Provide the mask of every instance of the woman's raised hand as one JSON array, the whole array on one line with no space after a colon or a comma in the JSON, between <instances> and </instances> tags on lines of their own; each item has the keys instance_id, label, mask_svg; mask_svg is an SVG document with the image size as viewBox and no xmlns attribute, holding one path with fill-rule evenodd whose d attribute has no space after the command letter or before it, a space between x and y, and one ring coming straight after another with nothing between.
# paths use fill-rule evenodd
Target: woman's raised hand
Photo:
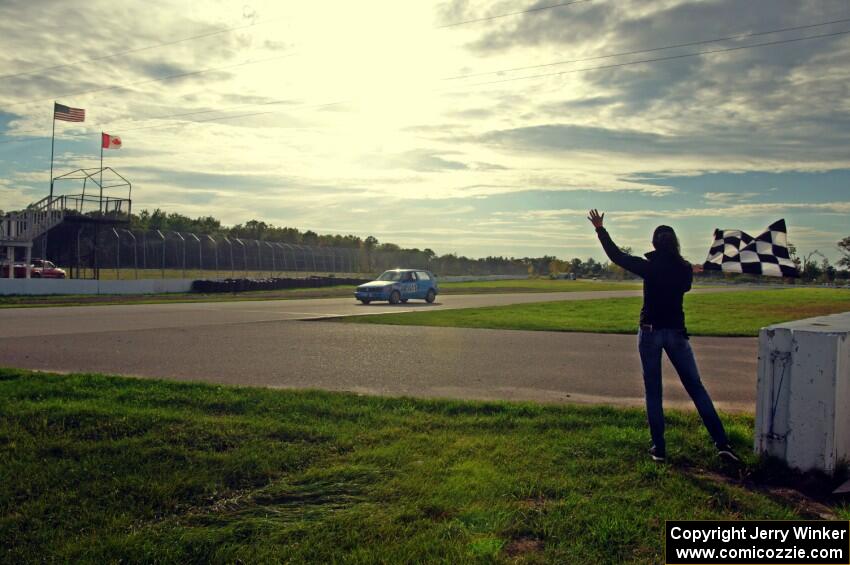
<instances>
[{"instance_id":1,"label":"woman's raised hand","mask_svg":"<svg viewBox=\"0 0 850 565\"><path fill-rule=\"evenodd\" d=\"M588 220L592 223L595 228L603 227L604 213L600 214L597 209L593 209L589 211Z\"/></svg>"}]
</instances>

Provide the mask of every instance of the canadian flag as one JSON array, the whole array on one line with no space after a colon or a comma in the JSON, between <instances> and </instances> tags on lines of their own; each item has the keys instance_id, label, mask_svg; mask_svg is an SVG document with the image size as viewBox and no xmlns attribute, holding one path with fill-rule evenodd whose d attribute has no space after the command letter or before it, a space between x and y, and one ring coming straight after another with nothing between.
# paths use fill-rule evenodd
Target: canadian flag
<instances>
[{"instance_id":1,"label":"canadian flag","mask_svg":"<svg viewBox=\"0 0 850 565\"><path fill-rule=\"evenodd\" d=\"M119 136L113 136L106 133L102 133L102 148L107 149L120 149L122 146L122 142Z\"/></svg>"}]
</instances>

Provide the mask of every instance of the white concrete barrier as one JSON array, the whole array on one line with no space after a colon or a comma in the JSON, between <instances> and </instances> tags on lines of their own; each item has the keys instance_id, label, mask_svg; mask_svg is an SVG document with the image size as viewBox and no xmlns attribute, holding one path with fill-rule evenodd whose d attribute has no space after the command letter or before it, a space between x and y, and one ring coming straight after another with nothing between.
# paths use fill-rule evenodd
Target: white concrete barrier
<instances>
[{"instance_id":1,"label":"white concrete barrier","mask_svg":"<svg viewBox=\"0 0 850 565\"><path fill-rule=\"evenodd\" d=\"M14 279L0 278L0 295L39 295L62 294L143 294L189 292L194 279L165 279L159 278L131 280L102 280L64 279ZM529 278L523 275L489 275L471 276L454 276L438 277L438 282L458 282L512 280L520 280Z\"/></svg>"},{"instance_id":2,"label":"white concrete barrier","mask_svg":"<svg viewBox=\"0 0 850 565\"><path fill-rule=\"evenodd\" d=\"M755 430L755 451L781 458L791 467L802 470L818 469L831 474L841 462L850 460L850 312L774 325L761 329L759 339L758 387Z\"/></svg>"},{"instance_id":3,"label":"white concrete barrier","mask_svg":"<svg viewBox=\"0 0 850 565\"><path fill-rule=\"evenodd\" d=\"M0 295L9 295L94 294L144 294L189 292L194 279L150 279L128 280L100 280L66 279L5 279L0 279Z\"/></svg>"}]
</instances>

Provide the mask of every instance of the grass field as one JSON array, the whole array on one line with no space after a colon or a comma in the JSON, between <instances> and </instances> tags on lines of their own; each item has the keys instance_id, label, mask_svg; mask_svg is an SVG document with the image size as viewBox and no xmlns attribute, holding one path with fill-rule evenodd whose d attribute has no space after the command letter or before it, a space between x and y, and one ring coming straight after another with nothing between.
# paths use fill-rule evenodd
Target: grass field
<instances>
[{"instance_id":1,"label":"grass field","mask_svg":"<svg viewBox=\"0 0 850 565\"><path fill-rule=\"evenodd\" d=\"M633 290L642 288L640 281L606 281L578 280L574 281L540 278L538 279L528 279L489 281L452 282L440 282L440 289L447 294L457 293L510 292L573 292L619 290Z\"/></svg>"},{"instance_id":2,"label":"grass field","mask_svg":"<svg viewBox=\"0 0 850 565\"><path fill-rule=\"evenodd\" d=\"M314 391L279 391L85 375L58 376L0 369L0 562L186 562L509 563L659 563L665 519L781 519L823 516L850 517L846 506L825 507L779 487L797 479L772 463L755 461L750 452L753 419L745 416L725 417L732 439L746 459L745 468L725 468L711 451L709 439L694 413L668 413L669 464L661 465L649 461L644 414L639 410L597 407L393 399ZM833 482L817 477L815 497L829 491Z\"/></svg>"},{"instance_id":3,"label":"grass field","mask_svg":"<svg viewBox=\"0 0 850 565\"><path fill-rule=\"evenodd\" d=\"M246 292L235 294L217 294L177 293L150 295L58 295L36 296L0 296L0 307L47 306L71 306L91 304L126 304L210 301L253 300L350 297L353 301L354 286L341 285L329 287ZM471 282L448 282L440 284L441 291L445 294L473 294L519 292L568 292L640 289L639 285L631 282L585 281L573 281L538 279Z\"/></svg>"},{"instance_id":4,"label":"grass field","mask_svg":"<svg viewBox=\"0 0 850 565\"><path fill-rule=\"evenodd\" d=\"M341 321L356 323L438 326L525 330L576 331L612 333L636 333L641 302L639 298L611 298L580 301L549 302L496 307L444 310L397 314L384 314L346 318ZM850 291L837 289L779 289L706 294L690 294L685 297L686 322L690 333L697 335L726 336L756 336L759 328L775 323L841 312L850 310Z\"/></svg>"}]
</instances>

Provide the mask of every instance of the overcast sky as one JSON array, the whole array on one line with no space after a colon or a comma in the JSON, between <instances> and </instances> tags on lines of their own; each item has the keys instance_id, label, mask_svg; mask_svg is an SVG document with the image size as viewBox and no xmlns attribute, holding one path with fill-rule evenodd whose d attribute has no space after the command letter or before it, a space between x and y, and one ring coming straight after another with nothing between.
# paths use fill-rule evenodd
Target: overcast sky
<instances>
[{"instance_id":1,"label":"overcast sky","mask_svg":"<svg viewBox=\"0 0 850 565\"><path fill-rule=\"evenodd\" d=\"M694 262L704 259L716 227L757 232L781 217L788 222L790 238L804 254L817 249L836 259L835 242L850 233L850 33L781 44L777 41L850 31L850 3L846 0L593 0L511 16L472 21L559 3L555 1L289 1L2 1L0 11L0 209L14 209L45 196L48 188L52 100L87 110L85 124L57 122L56 172L97 165L100 130L122 137L125 148L107 152L106 162L133 181L134 210L160 208L193 216L212 215L231 225L253 219L325 233L351 233L410 246L471 255L602 257L585 215L590 206L604 210L614 241L644 252L654 225L667 222L680 232L686 253ZM619 64L710 50L726 50L712 54L627 65ZM732 36L738 37L708 44L602 57ZM747 37L741 35L802 26L813 27ZM727 48L772 42L769 46L733 50Z\"/></svg>"}]
</instances>

